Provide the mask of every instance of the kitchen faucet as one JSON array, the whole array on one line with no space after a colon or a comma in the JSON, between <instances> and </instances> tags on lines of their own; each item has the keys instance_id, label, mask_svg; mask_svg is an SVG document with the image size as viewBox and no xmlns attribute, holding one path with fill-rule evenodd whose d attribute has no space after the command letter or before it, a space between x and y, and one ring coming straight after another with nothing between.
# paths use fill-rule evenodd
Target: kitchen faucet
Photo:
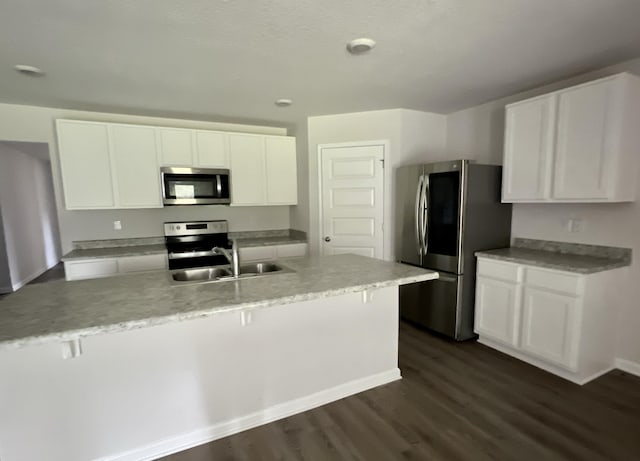
<instances>
[{"instance_id":1,"label":"kitchen faucet","mask_svg":"<svg viewBox=\"0 0 640 461\"><path fill-rule=\"evenodd\" d=\"M221 247L217 247L212 248L212 252L224 255L229 262L232 266L233 277L238 278L240 274L240 263L239 252L236 238L231 240L232 246L231 253L226 249Z\"/></svg>"}]
</instances>

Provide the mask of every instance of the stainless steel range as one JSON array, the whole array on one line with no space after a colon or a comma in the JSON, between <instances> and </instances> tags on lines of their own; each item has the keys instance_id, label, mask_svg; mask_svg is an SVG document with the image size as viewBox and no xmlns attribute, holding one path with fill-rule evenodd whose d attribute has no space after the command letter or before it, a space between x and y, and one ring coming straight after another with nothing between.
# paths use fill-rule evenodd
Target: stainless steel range
<instances>
[{"instance_id":1,"label":"stainless steel range","mask_svg":"<svg viewBox=\"0 0 640 461\"><path fill-rule=\"evenodd\" d=\"M216 247L220 248L231 249L232 245L228 238L228 223L224 220L211 221L171 222L164 224L165 243L168 251L169 265L169 270L199 267L222 265L228 264L228 260L224 255L213 251Z\"/></svg>"}]
</instances>

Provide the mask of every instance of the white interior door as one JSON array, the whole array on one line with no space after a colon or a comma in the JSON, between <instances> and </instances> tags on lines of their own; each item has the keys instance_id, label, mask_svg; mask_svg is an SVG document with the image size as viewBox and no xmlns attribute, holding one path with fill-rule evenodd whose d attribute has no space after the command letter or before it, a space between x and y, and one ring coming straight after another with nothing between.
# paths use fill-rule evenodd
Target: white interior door
<instances>
[{"instance_id":1,"label":"white interior door","mask_svg":"<svg viewBox=\"0 0 640 461\"><path fill-rule=\"evenodd\" d=\"M384 145L357 145L322 146L320 150L321 166L320 172L321 198L321 254L326 255L351 253L383 259L383 190L384 184L383 175Z\"/></svg>"}]
</instances>

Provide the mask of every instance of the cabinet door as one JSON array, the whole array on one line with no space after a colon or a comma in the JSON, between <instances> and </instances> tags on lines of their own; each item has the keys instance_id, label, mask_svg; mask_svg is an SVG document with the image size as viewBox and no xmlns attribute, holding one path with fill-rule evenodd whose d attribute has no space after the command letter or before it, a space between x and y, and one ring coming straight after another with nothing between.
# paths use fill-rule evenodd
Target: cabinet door
<instances>
[{"instance_id":1,"label":"cabinet door","mask_svg":"<svg viewBox=\"0 0 640 461\"><path fill-rule=\"evenodd\" d=\"M66 210L111 208L115 207L111 165L109 154L108 128L106 124L58 120L57 129L59 151Z\"/></svg>"},{"instance_id":2,"label":"cabinet door","mask_svg":"<svg viewBox=\"0 0 640 461\"><path fill-rule=\"evenodd\" d=\"M168 261L166 254L157 254L153 255L149 255L133 256L118 258L118 271L121 273L158 270L166 269Z\"/></svg>"},{"instance_id":3,"label":"cabinet door","mask_svg":"<svg viewBox=\"0 0 640 461\"><path fill-rule=\"evenodd\" d=\"M68 261L64 263L65 271L65 277L67 281L79 280L95 278L105 277L117 274L118 271L116 259L97 259L95 260L90 260Z\"/></svg>"},{"instance_id":4,"label":"cabinet door","mask_svg":"<svg viewBox=\"0 0 640 461\"><path fill-rule=\"evenodd\" d=\"M265 261L272 260L276 258L276 246L259 246L257 247L252 247L240 248L239 251L241 264L245 262L258 261Z\"/></svg>"},{"instance_id":5,"label":"cabinet door","mask_svg":"<svg viewBox=\"0 0 640 461\"><path fill-rule=\"evenodd\" d=\"M225 168L229 167L226 138L226 134L217 132L207 131L195 131L196 141L196 160L197 166L204 167Z\"/></svg>"},{"instance_id":6,"label":"cabinet door","mask_svg":"<svg viewBox=\"0 0 640 461\"><path fill-rule=\"evenodd\" d=\"M306 255L307 251L307 243L301 243L299 244L292 244L280 245L276 247L276 254L277 258L281 258L302 257Z\"/></svg>"},{"instance_id":7,"label":"cabinet door","mask_svg":"<svg viewBox=\"0 0 640 461\"><path fill-rule=\"evenodd\" d=\"M265 190L264 136L229 134L230 174L232 205L265 205Z\"/></svg>"},{"instance_id":8,"label":"cabinet door","mask_svg":"<svg viewBox=\"0 0 640 461\"><path fill-rule=\"evenodd\" d=\"M519 201L541 201L549 197L551 178L555 117L556 99L555 95L549 95L509 106L506 111L506 119L504 157L502 198L504 202Z\"/></svg>"},{"instance_id":9,"label":"cabinet door","mask_svg":"<svg viewBox=\"0 0 640 461\"><path fill-rule=\"evenodd\" d=\"M610 112L613 87L614 82L610 80L600 82L560 92L559 97L558 122L555 161L555 173L552 196L555 199L575 200L582 199L606 199L609 194L609 157L614 155L609 144L609 134L612 118Z\"/></svg>"},{"instance_id":10,"label":"cabinet door","mask_svg":"<svg viewBox=\"0 0 640 461\"><path fill-rule=\"evenodd\" d=\"M579 325L578 312L578 298L538 288L524 286L524 299L521 349L533 355L550 363L575 371L577 370L578 338Z\"/></svg>"},{"instance_id":11,"label":"cabinet door","mask_svg":"<svg viewBox=\"0 0 640 461\"><path fill-rule=\"evenodd\" d=\"M158 136L160 156L160 164L163 166L176 166L189 167L193 166L193 131L185 129L158 128Z\"/></svg>"},{"instance_id":12,"label":"cabinet door","mask_svg":"<svg viewBox=\"0 0 640 461\"><path fill-rule=\"evenodd\" d=\"M296 145L295 138L287 137L266 137L265 143L266 180L267 188L266 196L268 204L297 204L297 175L296 152Z\"/></svg>"},{"instance_id":13,"label":"cabinet door","mask_svg":"<svg viewBox=\"0 0 640 461\"><path fill-rule=\"evenodd\" d=\"M159 166L158 167L155 129L150 127L119 125L111 125L112 155L115 171L118 201L118 208L147 208L162 207Z\"/></svg>"},{"instance_id":14,"label":"cabinet door","mask_svg":"<svg viewBox=\"0 0 640 461\"><path fill-rule=\"evenodd\" d=\"M517 284L478 276L476 283L475 330L479 335L508 345L518 347L518 333L520 322L520 302Z\"/></svg>"}]
</instances>

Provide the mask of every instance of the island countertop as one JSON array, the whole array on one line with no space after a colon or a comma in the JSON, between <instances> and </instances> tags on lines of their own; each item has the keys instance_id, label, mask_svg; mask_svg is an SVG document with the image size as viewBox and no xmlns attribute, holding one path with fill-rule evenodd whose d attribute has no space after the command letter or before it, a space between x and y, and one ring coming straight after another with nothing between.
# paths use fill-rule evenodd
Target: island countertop
<instances>
[{"instance_id":1,"label":"island countertop","mask_svg":"<svg viewBox=\"0 0 640 461\"><path fill-rule=\"evenodd\" d=\"M158 271L71 282L61 281L27 286L0 301L0 348L12 348L57 341L67 341L98 334L122 331L210 316L218 313L251 309L286 304L391 286L395 286L438 278L438 272L347 254L324 257L312 257L284 260L278 263L294 271L232 281L182 285L171 283L168 271Z\"/></svg>"}]
</instances>

